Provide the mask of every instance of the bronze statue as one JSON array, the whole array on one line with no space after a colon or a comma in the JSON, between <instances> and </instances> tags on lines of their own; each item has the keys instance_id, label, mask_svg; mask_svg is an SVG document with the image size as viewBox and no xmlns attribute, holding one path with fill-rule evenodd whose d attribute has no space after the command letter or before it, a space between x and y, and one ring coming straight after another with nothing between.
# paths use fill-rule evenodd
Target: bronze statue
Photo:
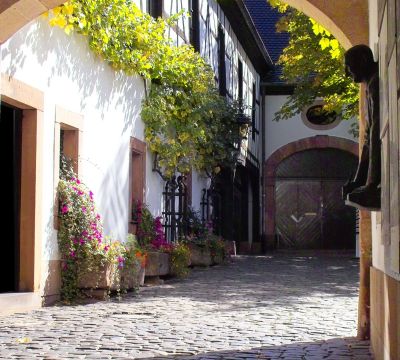
<instances>
[{"instance_id":1,"label":"bronze statue","mask_svg":"<svg viewBox=\"0 0 400 360\"><path fill-rule=\"evenodd\" d=\"M368 115L366 121L365 137L361 155L356 173L354 179L346 183L343 187L343 196L347 204L361 209L372 210L379 210L381 201L381 166L379 110L379 72L378 63L374 61L371 49L365 45L356 45L348 50L345 54L345 65L346 75L350 76L357 83L366 83L366 96L368 108Z\"/></svg>"}]
</instances>

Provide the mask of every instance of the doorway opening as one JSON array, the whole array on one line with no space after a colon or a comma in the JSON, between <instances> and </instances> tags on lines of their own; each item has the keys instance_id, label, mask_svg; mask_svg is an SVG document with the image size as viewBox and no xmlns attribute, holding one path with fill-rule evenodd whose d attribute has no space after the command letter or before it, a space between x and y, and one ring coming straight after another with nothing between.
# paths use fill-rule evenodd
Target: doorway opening
<instances>
[{"instance_id":1,"label":"doorway opening","mask_svg":"<svg viewBox=\"0 0 400 360\"><path fill-rule=\"evenodd\" d=\"M0 222L2 231L2 238L1 243L3 259L0 263L0 271L3 275L0 283L0 293L11 292L15 292L19 290L19 275L20 261L19 257L20 247L20 235L19 231L20 221L21 168L22 111L21 110L1 102L0 117L0 159L2 166L2 181L3 187L2 204L3 210Z\"/></svg>"},{"instance_id":2,"label":"doorway opening","mask_svg":"<svg viewBox=\"0 0 400 360\"><path fill-rule=\"evenodd\" d=\"M354 249L356 242L356 212L354 208L345 205L341 195L341 188L357 165L357 157L340 149L312 149L296 153L283 160L278 166L276 176L275 196L276 200L276 248L281 249Z\"/></svg>"}]
</instances>

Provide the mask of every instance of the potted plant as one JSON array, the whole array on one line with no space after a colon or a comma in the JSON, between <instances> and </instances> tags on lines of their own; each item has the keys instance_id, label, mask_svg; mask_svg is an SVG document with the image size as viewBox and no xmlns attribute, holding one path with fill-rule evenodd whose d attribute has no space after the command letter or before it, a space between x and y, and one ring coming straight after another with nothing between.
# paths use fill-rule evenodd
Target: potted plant
<instances>
[{"instance_id":1,"label":"potted plant","mask_svg":"<svg viewBox=\"0 0 400 360\"><path fill-rule=\"evenodd\" d=\"M188 246L184 241L181 241L176 244L170 249L170 271L171 275L176 276L181 278L185 277L189 274L190 256L190 250Z\"/></svg>"},{"instance_id":2,"label":"potted plant","mask_svg":"<svg viewBox=\"0 0 400 360\"><path fill-rule=\"evenodd\" d=\"M146 205L142 203L138 203L136 206L137 231L136 236L137 236L138 246L146 251L145 277L157 277L169 274L169 255L168 251L170 246L165 238L163 227L161 221L161 217L154 218Z\"/></svg>"},{"instance_id":3,"label":"potted plant","mask_svg":"<svg viewBox=\"0 0 400 360\"><path fill-rule=\"evenodd\" d=\"M123 289L129 290L136 289L144 284L145 269L147 254L146 252L139 249L137 241L136 236L132 234L128 234L127 240L125 244L125 261L124 266L121 273L121 284Z\"/></svg>"}]
</instances>

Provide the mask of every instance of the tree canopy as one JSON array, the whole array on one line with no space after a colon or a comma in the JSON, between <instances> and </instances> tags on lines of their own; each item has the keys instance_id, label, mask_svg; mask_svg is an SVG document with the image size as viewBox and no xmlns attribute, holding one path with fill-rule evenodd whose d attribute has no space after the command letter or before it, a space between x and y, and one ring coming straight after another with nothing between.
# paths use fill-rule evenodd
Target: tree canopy
<instances>
[{"instance_id":1,"label":"tree canopy","mask_svg":"<svg viewBox=\"0 0 400 360\"><path fill-rule=\"evenodd\" d=\"M358 115L359 88L351 79L345 75L344 66L344 49L332 34L314 20L296 9L290 7L279 0L268 0L272 7L276 8L282 15L276 26L278 32L289 32L289 43L283 51L277 63L282 66L282 79L295 86L293 94L287 100L281 109L275 115L275 121L288 119L299 113L306 107L312 104L317 99L324 99L324 109L328 112L334 111L343 119L349 119Z\"/></svg>"}]
</instances>

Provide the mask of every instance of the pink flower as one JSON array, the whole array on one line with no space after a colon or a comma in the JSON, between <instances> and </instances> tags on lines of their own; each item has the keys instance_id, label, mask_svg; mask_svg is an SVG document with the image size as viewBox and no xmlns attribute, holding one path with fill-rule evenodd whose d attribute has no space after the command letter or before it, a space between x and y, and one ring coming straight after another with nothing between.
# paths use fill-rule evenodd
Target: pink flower
<instances>
[{"instance_id":1,"label":"pink flower","mask_svg":"<svg viewBox=\"0 0 400 360\"><path fill-rule=\"evenodd\" d=\"M64 214L68 213L69 209L67 205L65 204L64 203L61 209L62 214Z\"/></svg>"},{"instance_id":2,"label":"pink flower","mask_svg":"<svg viewBox=\"0 0 400 360\"><path fill-rule=\"evenodd\" d=\"M118 261L118 265L120 268L124 266L124 258L122 256L118 256L117 261Z\"/></svg>"},{"instance_id":3,"label":"pink flower","mask_svg":"<svg viewBox=\"0 0 400 360\"><path fill-rule=\"evenodd\" d=\"M93 200L93 195L94 195L92 191L89 191L89 195L91 200Z\"/></svg>"},{"instance_id":4,"label":"pink flower","mask_svg":"<svg viewBox=\"0 0 400 360\"><path fill-rule=\"evenodd\" d=\"M69 255L70 255L71 258L75 258L76 254L74 250L71 250Z\"/></svg>"},{"instance_id":5,"label":"pink flower","mask_svg":"<svg viewBox=\"0 0 400 360\"><path fill-rule=\"evenodd\" d=\"M82 206L82 212L86 213L87 208L84 206Z\"/></svg>"},{"instance_id":6,"label":"pink flower","mask_svg":"<svg viewBox=\"0 0 400 360\"><path fill-rule=\"evenodd\" d=\"M108 245L107 244L104 248L104 250L106 253L109 249L111 247Z\"/></svg>"}]
</instances>

